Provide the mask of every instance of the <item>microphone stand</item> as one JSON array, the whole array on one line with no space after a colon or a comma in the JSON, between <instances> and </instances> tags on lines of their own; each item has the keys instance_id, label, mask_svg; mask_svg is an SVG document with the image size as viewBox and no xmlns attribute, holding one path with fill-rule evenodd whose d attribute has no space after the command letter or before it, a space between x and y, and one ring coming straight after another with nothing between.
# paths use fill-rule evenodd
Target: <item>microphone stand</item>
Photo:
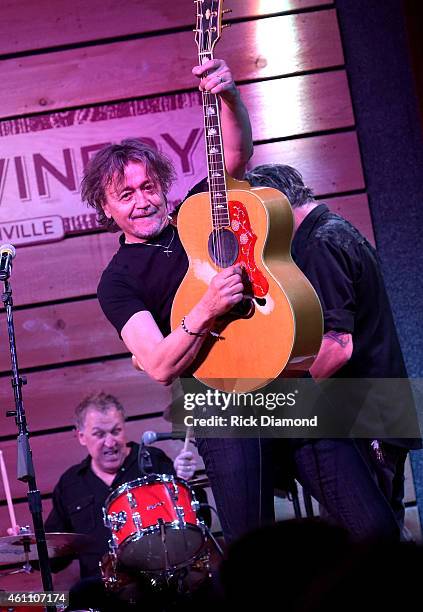
<instances>
[{"instance_id":1,"label":"microphone stand","mask_svg":"<svg viewBox=\"0 0 423 612\"><path fill-rule=\"evenodd\" d=\"M143 438L142 437L138 452L138 466L141 473L143 477L144 477L151 473L152 465L151 455L145 445Z\"/></svg>"},{"instance_id":2,"label":"microphone stand","mask_svg":"<svg viewBox=\"0 0 423 612\"><path fill-rule=\"evenodd\" d=\"M31 450L29 442L29 436L22 396L22 386L27 380L19 375L13 316L13 305L12 290L6 273L0 277L4 284L4 291L1 296L6 312L12 372L11 382L14 394L15 410L7 411L6 416L14 417L18 429L17 444L18 455L17 470L17 479L28 484L28 502L33 522L43 587L44 591L53 591L53 586L42 514L42 506L40 492L37 488ZM46 607L57 611L56 605Z\"/></svg>"}]
</instances>

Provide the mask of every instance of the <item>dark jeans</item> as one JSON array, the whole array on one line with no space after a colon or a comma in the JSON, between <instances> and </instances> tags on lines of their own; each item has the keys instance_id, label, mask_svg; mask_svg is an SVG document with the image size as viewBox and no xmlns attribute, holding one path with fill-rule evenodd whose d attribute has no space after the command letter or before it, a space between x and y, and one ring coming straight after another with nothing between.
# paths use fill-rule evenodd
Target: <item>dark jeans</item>
<instances>
[{"instance_id":1,"label":"dark jeans","mask_svg":"<svg viewBox=\"0 0 423 612\"><path fill-rule=\"evenodd\" d=\"M273 479L272 470L272 440L256 438L199 438L197 442L199 452L203 459L214 496L220 521L225 539L227 543L231 542L251 530L265 524L271 523L274 519Z\"/></svg>"},{"instance_id":2,"label":"dark jeans","mask_svg":"<svg viewBox=\"0 0 423 612\"><path fill-rule=\"evenodd\" d=\"M406 450L390 445L382 445L383 461L377 458L368 440L320 439L309 441L295 449L293 453L296 475L299 481L326 510L330 518L347 529L356 541L379 538L388 539L399 539L404 519L404 509L402 501L404 490L403 480L404 462L407 454Z\"/></svg>"},{"instance_id":3,"label":"dark jeans","mask_svg":"<svg viewBox=\"0 0 423 612\"><path fill-rule=\"evenodd\" d=\"M299 482L326 510L331 520L347 529L356 541L372 539L399 539L403 528L404 514L403 498L404 490L404 466L407 450L388 444L382 444L383 462L379 460L371 449L369 440L315 439L294 448L292 455L294 466L290 466L285 450L274 454L286 465L285 469L288 475L292 470ZM211 438L198 440L198 449L204 461L213 492L225 539L228 543L251 530L274 520L273 491L274 466L273 461L274 444L285 449L287 440L253 439L220 439ZM283 466L277 466L280 472L284 471Z\"/></svg>"}]
</instances>

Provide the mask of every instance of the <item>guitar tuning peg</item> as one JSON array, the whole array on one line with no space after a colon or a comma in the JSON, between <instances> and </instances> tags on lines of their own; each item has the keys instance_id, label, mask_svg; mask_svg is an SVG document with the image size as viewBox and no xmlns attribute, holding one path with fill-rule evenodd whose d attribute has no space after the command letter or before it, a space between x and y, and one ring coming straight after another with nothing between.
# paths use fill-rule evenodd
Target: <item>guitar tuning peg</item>
<instances>
[{"instance_id":1,"label":"guitar tuning peg","mask_svg":"<svg viewBox=\"0 0 423 612\"><path fill-rule=\"evenodd\" d=\"M225 9L222 11L222 15L223 14L231 13L232 11L232 9Z\"/></svg>"}]
</instances>

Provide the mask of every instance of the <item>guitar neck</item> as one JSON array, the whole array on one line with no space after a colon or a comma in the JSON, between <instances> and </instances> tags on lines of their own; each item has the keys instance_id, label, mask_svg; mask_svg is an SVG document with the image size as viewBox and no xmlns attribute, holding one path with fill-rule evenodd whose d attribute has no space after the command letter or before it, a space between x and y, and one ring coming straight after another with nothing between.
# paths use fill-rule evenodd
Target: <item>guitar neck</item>
<instances>
[{"instance_id":1,"label":"guitar neck","mask_svg":"<svg viewBox=\"0 0 423 612\"><path fill-rule=\"evenodd\" d=\"M221 127L219 102L217 95L204 91L202 97L205 141L210 196L210 200L213 228L217 229L228 226L230 222L227 194L226 178L223 143ZM213 59L213 52L204 52L199 54L199 62L203 64L206 60Z\"/></svg>"}]
</instances>

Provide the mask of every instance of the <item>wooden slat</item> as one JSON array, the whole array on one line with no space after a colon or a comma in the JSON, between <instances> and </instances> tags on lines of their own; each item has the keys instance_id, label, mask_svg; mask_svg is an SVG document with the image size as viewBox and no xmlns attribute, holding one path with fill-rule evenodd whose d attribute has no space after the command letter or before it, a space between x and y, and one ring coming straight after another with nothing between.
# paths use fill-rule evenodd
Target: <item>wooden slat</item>
<instances>
[{"instance_id":1,"label":"wooden slat","mask_svg":"<svg viewBox=\"0 0 423 612\"><path fill-rule=\"evenodd\" d=\"M19 351L19 363L22 368L48 365L127 352L125 346L103 314L97 299L61 304L19 311L15 312L15 327L17 343ZM0 371L7 371L10 367L10 358L6 351L1 351L0 356ZM0 329L0 342L1 346L7 346L7 332L4 325Z\"/></svg>"},{"instance_id":2,"label":"wooden slat","mask_svg":"<svg viewBox=\"0 0 423 612\"><path fill-rule=\"evenodd\" d=\"M354 122L345 70L337 70L332 72L291 77L241 85L240 91L250 113L255 141L259 141L305 135L320 131L328 131L341 128L350 128ZM133 108L130 102L126 103L107 104L99 107L64 113L48 113L44 116L37 116L32 118L7 120L2 123L2 131L3 135L18 134L22 132L50 130L59 126L67 127L76 123L87 124L87 130L91 122L113 118L119 118L121 111L126 118ZM155 126L156 118L153 112L165 112L165 108L172 108L181 101L175 93L163 98L150 98L141 102L145 113L152 113L151 121ZM196 97L190 101L191 122L193 126L202 126L202 113ZM113 139L113 126L112 121L108 137ZM49 131L48 137L54 139L55 131ZM63 136L59 130L57 135L58 139Z\"/></svg>"},{"instance_id":3,"label":"wooden slat","mask_svg":"<svg viewBox=\"0 0 423 612\"><path fill-rule=\"evenodd\" d=\"M41 493L50 493L53 489L62 473L72 465L79 463L86 455L86 449L79 444L74 431L69 431L32 437L30 441L33 454L34 467L36 472L37 485ZM27 493L27 485L16 480L16 439L0 443L8 471L12 497L25 497ZM127 434L129 440L139 441L144 431L150 430L161 432L166 432L170 430L168 423L162 418L155 417L127 423ZM178 450L182 449L182 441L167 441L161 443L161 447L168 455L175 454L174 450L178 444ZM0 499L5 500L5 494L1 487L0 494Z\"/></svg>"},{"instance_id":4,"label":"wooden slat","mask_svg":"<svg viewBox=\"0 0 423 612\"><path fill-rule=\"evenodd\" d=\"M326 199L325 202L332 211L342 216L351 222L369 241L375 247L375 240L367 196L366 194L358 194L356 195Z\"/></svg>"},{"instance_id":5,"label":"wooden slat","mask_svg":"<svg viewBox=\"0 0 423 612\"><path fill-rule=\"evenodd\" d=\"M354 121L347 79L344 70L314 75L310 75L273 80L241 86L241 91L250 114L255 140L265 140L349 127L353 126Z\"/></svg>"},{"instance_id":6,"label":"wooden slat","mask_svg":"<svg viewBox=\"0 0 423 612\"><path fill-rule=\"evenodd\" d=\"M0 54L13 53L133 34L145 33L192 25L195 21L194 5L190 2L157 2L157 0L126 0L123 6L113 0L75 0L71 3L66 0L36 0L2 0L2 19L0 23ZM231 0L230 5L232 12L228 17L233 18L264 15L317 6L324 4L331 4L330 0L265 0Z\"/></svg>"},{"instance_id":7,"label":"wooden slat","mask_svg":"<svg viewBox=\"0 0 423 612\"><path fill-rule=\"evenodd\" d=\"M73 425L74 410L85 396L102 391L115 395L122 404L128 417L163 411L167 409L171 401L170 389L154 381L145 374L137 371L132 366L128 357L116 360L101 362L91 364L65 367L35 372L28 375L28 384L23 389L24 406L27 414L28 426L31 432ZM13 406L13 395L9 377L1 377L0 382L0 405L5 408L0 412L0 431L2 436L15 435L17 431L14 419L5 417L5 412Z\"/></svg>"},{"instance_id":8,"label":"wooden slat","mask_svg":"<svg viewBox=\"0 0 423 612\"><path fill-rule=\"evenodd\" d=\"M361 189L365 187L356 132L345 133L275 142L256 146L251 160L249 164L249 169L261 164L276 163L287 164L296 168L302 173L304 180L313 190L315 195L330 194Z\"/></svg>"},{"instance_id":9,"label":"wooden slat","mask_svg":"<svg viewBox=\"0 0 423 612\"><path fill-rule=\"evenodd\" d=\"M22 305L86 295L94 295L102 272L119 246L118 239L118 234L102 233L88 236L70 238L59 242L19 248L14 264L13 275L13 285L14 301L16 305Z\"/></svg>"},{"instance_id":10,"label":"wooden slat","mask_svg":"<svg viewBox=\"0 0 423 612\"><path fill-rule=\"evenodd\" d=\"M115 100L166 93L171 86L173 90L196 88L196 80L190 72L196 61L196 51L191 31L158 37L114 43L6 60L0 64L0 79L7 84L0 101L0 117L4 117ZM277 17L234 24L229 35L223 37L216 56L225 57L238 81L291 74L296 72L343 64L343 57L335 11L329 10L315 13Z\"/></svg>"}]
</instances>

